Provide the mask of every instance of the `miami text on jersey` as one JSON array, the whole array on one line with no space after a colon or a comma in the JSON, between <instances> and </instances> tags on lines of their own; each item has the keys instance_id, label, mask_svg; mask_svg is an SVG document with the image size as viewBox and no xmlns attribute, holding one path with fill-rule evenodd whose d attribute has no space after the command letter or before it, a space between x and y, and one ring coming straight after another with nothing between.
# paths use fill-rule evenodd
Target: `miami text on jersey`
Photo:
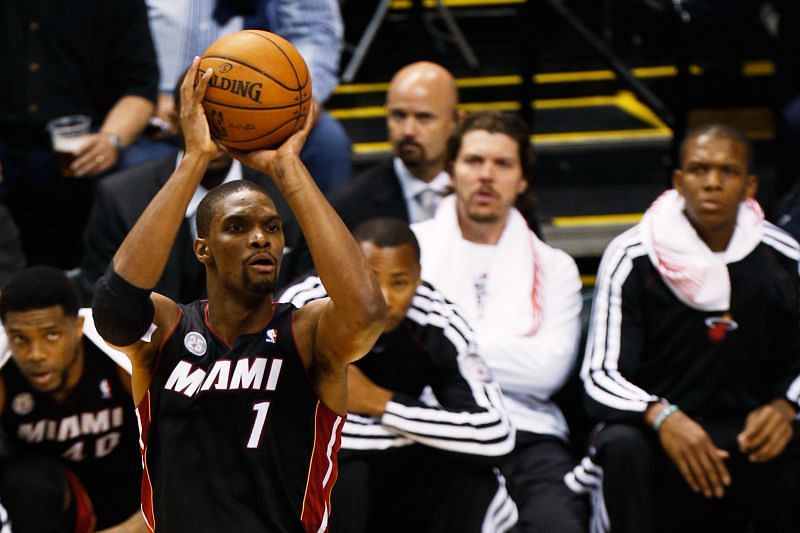
<instances>
[{"instance_id":1,"label":"miami text on jersey","mask_svg":"<svg viewBox=\"0 0 800 533\"><path fill-rule=\"evenodd\" d=\"M107 432L111 429L123 426L123 407L115 407L100 410L96 412L85 412L65 417L59 420L44 419L33 422L20 424L17 434L20 439L27 442L36 443L44 440L61 442L69 440L85 435L95 435Z\"/></svg>"},{"instance_id":2,"label":"miami text on jersey","mask_svg":"<svg viewBox=\"0 0 800 533\"><path fill-rule=\"evenodd\" d=\"M231 367L234 361L224 359L216 361L209 371L203 369L182 359L174 368L165 385L165 389L179 392L189 397L204 392L215 390L241 390L245 389L275 391L284 359L272 357L256 357L236 360L232 371Z\"/></svg>"}]
</instances>

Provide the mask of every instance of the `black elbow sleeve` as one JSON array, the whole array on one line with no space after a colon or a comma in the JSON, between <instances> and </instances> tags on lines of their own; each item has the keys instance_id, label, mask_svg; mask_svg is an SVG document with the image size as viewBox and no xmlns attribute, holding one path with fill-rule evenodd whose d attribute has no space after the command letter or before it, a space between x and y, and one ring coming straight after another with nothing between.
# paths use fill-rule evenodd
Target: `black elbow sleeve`
<instances>
[{"instance_id":1,"label":"black elbow sleeve","mask_svg":"<svg viewBox=\"0 0 800 533\"><path fill-rule=\"evenodd\" d=\"M110 264L104 275L96 283L92 305L93 319L98 333L108 342L117 346L128 346L139 340L148 330L152 323L155 312L150 296L151 290L138 288L117 274Z\"/></svg>"}]
</instances>

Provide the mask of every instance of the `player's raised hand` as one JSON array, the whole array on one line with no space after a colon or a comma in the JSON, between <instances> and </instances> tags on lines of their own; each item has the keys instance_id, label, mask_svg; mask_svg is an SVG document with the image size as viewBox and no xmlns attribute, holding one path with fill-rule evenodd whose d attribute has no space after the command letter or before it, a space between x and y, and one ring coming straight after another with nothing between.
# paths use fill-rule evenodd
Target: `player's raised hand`
<instances>
[{"instance_id":1,"label":"player's raised hand","mask_svg":"<svg viewBox=\"0 0 800 533\"><path fill-rule=\"evenodd\" d=\"M703 427L681 411L676 411L665 419L659 429L659 439L665 451L676 465L682 475L693 491L698 493L702 492L705 497L709 498L713 497L722 498L725 492L725 488L731 484L731 477L724 461L729 457L729 453L723 449L717 448Z\"/></svg>"},{"instance_id":2,"label":"player's raised hand","mask_svg":"<svg viewBox=\"0 0 800 533\"><path fill-rule=\"evenodd\" d=\"M793 428L792 424L796 413L793 407L784 399L777 399L765 405L755 409L748 414L743 431L736 437L742 453L747 454L750 462L767 462L781 454L793 436Z\"/></svg>"},{"instance_id":3,"label":"player's raised hand","mask_svg":"<svg viewBox=\"0 0 800 533\"><path fill-rule=\"evenodd\" d=\"M310 132L317 120L319 105L314 101L309 108L309 112L305 119L303 127L291 135L280 146L270 149L262 149L250 151L242 151L226 147L227 152L243 164L267 175L278 181L279 188L281 185L280 180L284 173L284 165L289 164L299 159L300 154Z\"/></svg>"},{"instance_id":4,"label":"player's raised hand","mask_svg":"<svg viewBox=\"0 0 800 533\"><path fill-rule=\"evenodd\" d=\"M184 78L180 88L181 104L180 119L181 129L185 144L186 154L194 153L211 158L218 154L218 147L212 139L202 103L207 88L213 72L211 68L201 73L197 71L201 58L195 57L192 64Z\"/></svg>"}]
</instances>

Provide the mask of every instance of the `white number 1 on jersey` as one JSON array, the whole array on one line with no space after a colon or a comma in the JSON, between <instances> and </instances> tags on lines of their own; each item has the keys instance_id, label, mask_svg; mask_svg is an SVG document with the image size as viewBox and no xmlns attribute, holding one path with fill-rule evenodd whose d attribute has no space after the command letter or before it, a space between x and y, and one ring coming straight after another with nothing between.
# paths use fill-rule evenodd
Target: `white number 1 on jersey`
<instances>
[{"instance_id":1,"label":"white number 1 on jersey","mask_svg":"<svg viewBox=\"0 0 800 533\"><path fill-rule=\"evenodd\" d=\"M256 411L256 416L247 445L248 449L258 448L263 428L265 424L270 403L269 401L256 403L253 407L253 410Z\"/></svg>"}]
</instances>

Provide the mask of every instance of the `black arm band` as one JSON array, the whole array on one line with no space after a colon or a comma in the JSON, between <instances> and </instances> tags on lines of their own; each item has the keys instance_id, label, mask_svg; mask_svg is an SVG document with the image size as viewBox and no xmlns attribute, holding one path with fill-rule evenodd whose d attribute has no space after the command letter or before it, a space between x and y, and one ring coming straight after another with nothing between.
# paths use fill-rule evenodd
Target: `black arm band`
<instances>
[{"instance_id":1,"label":"black arm band","mask_svg":"<svg viewBox=\"0 0 800 533\"><path fill-rule=\"evenodd\" d=\"M138 341L148 330L152 323L155 312L150 296L151 290L138 288L117 274L110 263L105 273L96 283L92 306L94 323L99 334L108 342L117 346L128 346Z\"/></svg>"}]
</instances>

